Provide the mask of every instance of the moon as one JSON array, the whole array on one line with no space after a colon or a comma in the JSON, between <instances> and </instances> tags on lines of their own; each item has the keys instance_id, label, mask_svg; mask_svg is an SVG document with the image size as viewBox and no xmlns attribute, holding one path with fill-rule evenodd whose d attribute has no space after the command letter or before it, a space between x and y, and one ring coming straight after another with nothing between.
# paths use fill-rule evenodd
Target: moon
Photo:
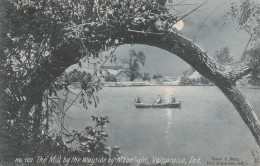
<instances>
[{"instance_id":1,"label":"moon","mask_svg":"<svg viewBox=\"0 0 260 166\"><path fill-rule=\"evenodd\" d=\"M179 21L172 26L177 29L179 31L181 31L182 30L184 26L184 22L181 20Z\"/></svg>"}]
</instances>

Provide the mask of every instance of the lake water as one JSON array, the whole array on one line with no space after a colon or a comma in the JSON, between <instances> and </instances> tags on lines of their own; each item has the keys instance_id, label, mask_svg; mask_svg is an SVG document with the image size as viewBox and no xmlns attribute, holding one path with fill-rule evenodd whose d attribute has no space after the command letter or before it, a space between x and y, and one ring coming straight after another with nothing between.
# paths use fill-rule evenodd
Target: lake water
<instances>
[{"instance_id":1,"label":"lake water","mask_svg":"<svg viewBox=\"0 0 260 166\"><path fill-rule=\"evenodd\" d=\"M70 129L83 130L86 125L91 124L91 115L103 115L109 117L110 123L106 126L105 131L110 135L106 143L110 146L119 146L121 151L124 156L133 157L133 156L142 157L184 157L189 158L192 156L201 157L202 165L206 165L206 161L211 161L211 157L238 157L242 161L247 161L249 165L253 165L253 159L251 154L251 150L257 150L257 145L251 133L240 117L236 110L221 92L215 87L200 86L194 87L189 87L173 86L169 87L163 86L149 87L106 87L98 93L100 99L100 103L96 109L92 108L87 110L77 107L72 107L68 114L74 120L68 119L66 121ZM175 96L177 101L182 101L182 109L136 109L134 105L134 100L137 95L145 102L152 103L158 94L162 96L166 102L170 99L171 95ZM260 118L260 89L243 89L241 90L257 113ZM80 90L74 90L75 93Z\"/></svg>"}]
</instances>

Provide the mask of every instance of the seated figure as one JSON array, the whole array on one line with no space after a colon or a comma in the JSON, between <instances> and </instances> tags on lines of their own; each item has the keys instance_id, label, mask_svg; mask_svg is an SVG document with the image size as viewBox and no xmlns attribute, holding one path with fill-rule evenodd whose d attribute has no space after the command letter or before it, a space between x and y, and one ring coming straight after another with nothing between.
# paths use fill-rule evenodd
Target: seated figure
<instances>
[{"instance_id":1,"label":"seated figure","mask_svg":"<svg viewBox=\"0 0 260 166\"><path fill-rule=\"evenodd\" d=\"M172 97L172 103L175 103L176 101L175 97Z\"/></svg>"},{"instance_id":2,"label":"seated figure","mask_svg":"<svg viewBox=\"0 0 260 166\"><path fill-rule=\"evenodd\" d=\"M162 102L162 98L158 95L157 97L159 98L156 100L157 104L161 104Z\"/></svg>"},{"instance_id":3,"label":"seated figure","mask_svg":"<svg viewBox=\"0 0 260 166\"><path fill-rule=\"evenodd\" d=\"M136 97L135 101L136 99L136 103L141 103L141 101L139 97Z\"/></svg>"}]
</instances>

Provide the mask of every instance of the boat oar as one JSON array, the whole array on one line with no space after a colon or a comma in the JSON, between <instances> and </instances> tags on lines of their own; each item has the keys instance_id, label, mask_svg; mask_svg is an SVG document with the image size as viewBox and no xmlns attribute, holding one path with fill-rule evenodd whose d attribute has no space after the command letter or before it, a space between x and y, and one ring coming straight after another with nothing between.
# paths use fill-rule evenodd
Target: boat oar
<instances>
[{"instance_id":1,"label":"boat oar","mask_svg":"<svg viewBox=\"0 0 260 166\"><path fill-rule=\"evenodd\" d=\"M150 108L152 108L152 107L156 101L158 99L154 100L154 101L151 106Z\"/></svg>"}]
</instances>

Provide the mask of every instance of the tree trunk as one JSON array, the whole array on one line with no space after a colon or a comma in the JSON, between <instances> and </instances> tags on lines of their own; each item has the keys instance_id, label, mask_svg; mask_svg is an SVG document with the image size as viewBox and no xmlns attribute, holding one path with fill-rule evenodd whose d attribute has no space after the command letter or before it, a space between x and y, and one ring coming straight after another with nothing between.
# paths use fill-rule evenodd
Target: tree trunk
<instances>
[{"instance_id":1,"label":"tree trunk","mask_svg":"<svg viewBox=\"0 0 260 166\"><path fill-rule=\"evenodd\" d=\"M221 86L220 84L219 88L225 95L234 106L243 120L250 130L254 137L258 145L260 145L260 124L257 116L253 110L252 109L252 108L243 96L239 90L236 86L225 86L227 85ZM243 134L242 132L241 134Z\"/></svg>"},{"instance_id":2,"label":"tree trunk","mask_svg":"<svg viewBox=\"0 0 260 166\"><path fill-rule=\"evenodd\" d=\"M221 90L234 106L240 115L241 117L252 133L258 145L260 146L260 124L257 117L243 96L235 86L235 84L238 79L252 71L252 60L246 60L238 64L226 66L219 64L207 55L207 53L179 33L172 32L164 33L148 33L130 30L123 34L118 34L118 37L126 37L126 41L121 44L144 44L160 48L168 51L176 55L192 66L196 70L215 84ZM78 62L80 58L79 47L74 45L64 45L62 48L53 53L53 60L40 68L35 73L30 79L31 81L28 85L23 88L25 92L30 91L30 94L37 92L44 90L48 87L50 83L71 65ZM42 75L47 73L49 75L42 78Z\"/></svg>"}]
</instances>

